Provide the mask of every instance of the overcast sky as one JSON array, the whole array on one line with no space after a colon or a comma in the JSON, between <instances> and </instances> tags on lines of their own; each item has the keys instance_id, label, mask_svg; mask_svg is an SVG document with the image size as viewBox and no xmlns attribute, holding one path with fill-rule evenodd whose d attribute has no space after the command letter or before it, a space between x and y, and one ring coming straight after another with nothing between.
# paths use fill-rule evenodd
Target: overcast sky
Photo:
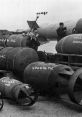
<instances>
[{"instance_id":1,"label":"overcast sky","mask_svg":"<svg viewBox=\"0 0 82 117\"><path fill-rule=\"evenodd\" d=\"M75 19L74 20L78 18L82 18L82 0L0 0L0 29L16 30L17 29L27 29L28 26L26 21L29 20L35 20L36 16L36 12L48 11L48 14L44 16L42 14L40 17L38 21L39 24L46 23L53 23L61 21L71 20Z\"/></svg>"}]
</instances>

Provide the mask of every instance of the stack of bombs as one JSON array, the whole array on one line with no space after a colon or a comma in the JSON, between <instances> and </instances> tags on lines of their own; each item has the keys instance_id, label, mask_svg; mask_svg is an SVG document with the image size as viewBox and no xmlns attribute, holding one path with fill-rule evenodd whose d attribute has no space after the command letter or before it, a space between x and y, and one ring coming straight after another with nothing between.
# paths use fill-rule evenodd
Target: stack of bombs
<instances>
[{"instance_id":1,"label":"stack of bombs","mask_svg":"<svg viewBox=\"0 0 82 117\"><path fill-rule=\"evenodd\" d=\"M23 77L23 72L25 67L32 62L34 62L38 60L38 56L35 50L34 50L30 48L14 48L10 47L6 48L0 47L0 91L2 94L4 98L12 99L13 100L20 105L25 106L29 106L33 105L36 101L38 97L37 94L30 85L21 82L21 78ZM10 72L11 70L12 72L12 73Z\"/></svg>"},{"instance_id":2,"label":"stack of bombs","mask_svg":"<svg viewBox=\"0 0 82 117\"><path fill-rule=\"evenodd\" d=\"M0 47L0 68L1 72L0 73L1 77L0 82L0 91L6 99L7 98L8 98L15 101L16 102L21 105L33 105L36 101L38 96L37 95L49 96L53 96L57 97L64 94L68 94L70 98L72 101L73 102L77 104L82 105L81 102L82 97L81 94L81 85L82 69L78 70L74 72L70 66L59 64L52 63L48 63L40 61L39 57L37 53L34 49L30 48L29 48L25 45L24 46L21 44L25 44L22 41L16 41L18 40L22 40L21 38L15 39L13 36L13 39L10 39L12 44L9 45L12 47L5 47L5 45L7 45L9 41L7 39L4 43L4 47ZM80 97L77 95L80 94ZM2 42L2 41L0 42L1 44ZM13 48L14 47L16 48Z\"/></svg>"},{"instance_id":3,"label":"stack of bombs","mask_svg":"<svg viewBox=\"0 0 82 117\"><path fill-rule=\"evenodd\" d=\"M56 47L57 55L58 53L62 55L62 54L66 55L64 54L68 55L72 56L72 55L76 56L78 55L79 57L82 56L82 35L81 33L79 34L74 34L67 36L63 38L57 43ZM69 83L69 95L72 101L76 103L80 103L78 104L82 105L82 69L81 66L79 70L78 68L74 74L73 74ZM82 27L78 23L76 26L76 29L79 31L77 32L82 31L81 29ZM80 64L81 63L81 59L78 59L77 61L78 61L80 60Z\"/></svg>"},{"instance_id":4,"label":"stack of bombs","mask_svg":"<svg viewBox=\"0 0 82 117\"><path fill-rule=\"evenodd\" d=\"M7 47L28 47L29 41L29 36L27 36L20 34L19 35L15 34L10 36L9 37L4 39L5 38L1 39L0 40L0 46Z\"/></svg>"},{"instance_id":5,"label":"stack of bombs","mask_svg":"<svg viewBox=\"0 0 82 117\"><path fill-rule=\"evenodd\" d=\"M79 105L81 100L80 99L78 103L78 100L75 94L76 94L80 91L81 85L80 81L82 70L80 70L80 74L77 70L74 74L74 72L71 67L70 67L66 65L51 63L46 63L41 61L37 61L39 60L37 53L34 49L30 48L25 48L19 47L15 48L11 47L7 47L5 48L1 47L0 50L0 68L1 72L0 73L1 77L0 82L0 90L3 95L4 98L7 98L13 100L19 104L22 105L33 105L36 101L38 96L37 95L37 94L45 96L59 96L63 94L67 94L69 95L71 100ZM78 74L76 78L74 76L77 71L78 73ZM75 80L74 82L71 80ZM75 99L72 99L73 98Z\"/></svg>"},{"instance_id":6,"label":"stack of bombs","mask_svg":"<svg viewBox=\"0 0 82 117\"><path fill-rule=\"evenodd\" d=\"M0 46L3 47L29 47L29 36L27 35L18 34L15 34L11 35L7 38L3 39L5 38L0 39ZM47 61L47 57L45 53L46 52L38 51L37 51L39 58L40 61Z\"/></svg>"}]
</instances>

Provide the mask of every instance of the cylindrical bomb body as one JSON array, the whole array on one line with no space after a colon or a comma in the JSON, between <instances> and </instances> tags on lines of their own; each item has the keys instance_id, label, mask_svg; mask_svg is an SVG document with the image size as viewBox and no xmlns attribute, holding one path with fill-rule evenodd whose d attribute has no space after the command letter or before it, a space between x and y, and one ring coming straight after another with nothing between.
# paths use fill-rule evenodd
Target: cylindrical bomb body
<instances>
[{"instance_id":1,"label":"cylindrical bomb body","mask_svg":"<svg viewBox=\"0 0 82 117\"><path fill-rule=\"evenodd\" d=\"M17 53L22 49L18 47L19 48L15 47L17 48L11 48L11 50L7 51L6 54L6 69L9 70L14 70L15 68L14 63L15 65L15 59L14 61L16 54L17 56ZM19 57L18 59L20 59ZM9 48L9 47L8 46L8 48ZM3 51L4 51L4 50L3 49Z\"/></svg>"},{"instance_id":2,"label":"cylindrical bomb body","mask_svg":"<svg viewBox=\"0 0 82 117\"><path fill-rule=\"evenodd\" d=\"M9 47L25 47L29 46L29 36L24 36L21 34L17 35L13 35L9 36L9 38L7 40L6 46Z\"/></svg>"},{"instance_id":3,"label":"cylindrical bomb body","mask_svg":"<svg viewBox=\"0 0 82 117\"><path fill-rule=\"evenodd\" d=\"M2 38L4 39L0 39L0 46L7 47L29 47L29 36L25 35L25 36L21 34L17 35L15 34L10 36L6 39Z\"/></svg>"},{"instance_id":4,"label":"cylindrical bomb body","mask_svg":"<svg viewBox=\"0 0 82 117\"><path fill-rule=\"evenodd\" d=\"M68 66L64 65L58 65L51 63L37 62L33 62L35 63L32 63L25 68L24 73L24 82L29 84L33 86L35 88L42 93L48 93L52 94L54 90L55 91L58 90L59 86L58 88L57 86L58 83L63 85L60 86L65 86L62 84L66 83L64 84L66 85L68 83L68 79L65 79L65 76L62 74L67 74L69 77L70 73L71 75L73 74L73 70ZM60 81L60 83L58 79L62 79ZM59 74L61 73L62 75Z\"/></svg>"},{"instance_id":5,"label":"cylindrical bomb body","mask_svg":"<svg viewBox=\"0 0 82 117\"><path fill-rule=\"evenodd\" d=\"M72 54L82 54L82 34L74 34L67 36L63 38L57 43L56 48L57 52L59 53Z\"/></svg>"},{"instance_id":6,"label":"cylindrical bomb body","mask_svg":"<svg viewBox=\"0 0 82 117\"><path fill-rule=\"evenodd\" d=\"M21 48L19 50L17 53L15 52L15 54L13 58L13 61L12 62L14 61L14 63L13 62L14 66L13 66L14 71L23 72L24 71L24 69L27 65L30 64L31 62L38 61L38 56L35 50L31 48ZM10 61L11 58L10 57L7 58L7 61ZM15 50L13 49L12 52L10 53L12 57L12 52ZM18 48L17 48L18 49ZM9 56L9 55L8 55Z\"/></svg>"},{"instance_id":7,"label":"cylindrical bomb body","mask_svg":"<svg viewBox=\"0 0 82 117\"><path fill-rule=\"evenodd\" d=\"M0 57L1 55L0 62L0 68L1 66L0 70L2 67L3 69L12 70L16 72L21 74L22 73L23 73L25 67L32 62L38 61L38 57L37 53L34 49L30 48L26 48L16 47L18 48L6 47L8 48L4 48L1 52L0 50Z\"/></svg>"},{"instance_id":8,"label":"cylindrical bomb body","mask_svg":"<svg viewBox=\"0 0 82 117\"><path fill-rule=\"evenodd\" d=\"M51 74L52 76L51 72L53 68L54 67L57 65L50 63L47 64L43 62L35 62L33 63L32 63L26 67L25 72L24 76L25 74L25 79L24 79L26 83L28 82L32 83L31 82L35 83L33 84L40 87L40 88L49 87L48 84L48 79L50 76ZM29 78L26 76L31 76ZM46 88L45 89L46 91Z\"/></svg>"}]
</instances>

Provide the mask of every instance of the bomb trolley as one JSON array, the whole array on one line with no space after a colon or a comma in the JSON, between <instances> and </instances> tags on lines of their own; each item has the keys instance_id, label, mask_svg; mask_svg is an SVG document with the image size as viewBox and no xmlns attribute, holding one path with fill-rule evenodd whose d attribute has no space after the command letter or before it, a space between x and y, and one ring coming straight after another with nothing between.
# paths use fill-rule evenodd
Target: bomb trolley
<instances>
[{"instance_id":1,"label":"bomb trolley","mask_svg":"<svg viewBox=\"0 0 82 117\"><path fill-rule=\"evenodd\" d=\"M82 67L82 55L70 54L64 54L60 53L52 54L48 53L50 54L47 54L47 61L50 62L59 64L63 64L71 66L75 71L76 69Z\"/></svg>"}]
</instances>

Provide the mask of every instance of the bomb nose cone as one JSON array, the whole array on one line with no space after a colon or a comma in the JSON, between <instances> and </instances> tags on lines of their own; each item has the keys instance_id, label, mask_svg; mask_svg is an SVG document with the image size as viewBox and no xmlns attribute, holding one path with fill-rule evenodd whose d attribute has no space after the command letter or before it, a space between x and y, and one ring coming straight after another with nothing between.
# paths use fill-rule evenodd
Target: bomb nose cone
<instances>
[{"instance_id":1,"label":"bomb nose cone","mask_svg":"<svg viewBox=\"0 0 82 117\"><path fill-rule=\"evenodd\" d=\"M76 26L75 28L77 33L82 33L82 18L81 18L77 21Z\"/></svg>"},{"instance_id":2,"label":"bomb nose cone","mask_svg":"<svg viewBox=\"0 0 82 117\"><path fill-rule=\"evenodd\" d=\"M58 42L56 46L56 50L58 53L69 54L73 54L82 55L82 34L71 34L73 35L69 35L63 38Z\"/></svg>"}]
</instances>

